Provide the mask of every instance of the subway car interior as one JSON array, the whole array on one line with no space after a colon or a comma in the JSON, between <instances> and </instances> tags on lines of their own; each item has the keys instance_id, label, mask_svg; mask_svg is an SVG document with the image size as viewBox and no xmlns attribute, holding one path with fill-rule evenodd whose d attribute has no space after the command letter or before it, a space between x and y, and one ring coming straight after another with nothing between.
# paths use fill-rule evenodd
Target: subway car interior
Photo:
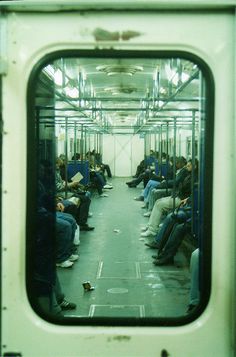
<instances>
[{"instance_id":1,"label":"subway car interior","mask_svg":"<svg viewBox=\"0 0 236 357\"><path fill-rule=\"evenodd\" d=\"M205 103L209 102L207 72L201 62L184 54L155 54L123 56L106 51L96 57L88 53L68 53L56 54L38 65L31 77L29 88L29 116L34 118L34 134L28 139L34 149L29 154L28 172L37 174L37 186L31 190L29 207L36 224L29 227L28 240L28 295L35 309L47 319L72 323L90 318L90 324L97 321L134 324L156 323L177 324L203 308L208 296L210 271L209 258L209 241L205 240L206 225L204 214L206 204L204 184L206 170L207 122L211 120ZM45 266L51 263L51 274L56 275L55 300L53 307L40 298L40 291L44 288L41 279L44 274L48 277L50 269L46 273ZM188 174L188 189L184 190L184 180L180 182L177 178L182 169ZM49 237L54 232L50 248L41 237ZM42 263L42 256L49 254L55 258ZM167 206L159 206L156 202L168 202ZM71 232L67 233L65 224L70 225ZM32 236L38 236L37 241L32 240ZM32 226L36 227L36 232L32 232ZM207 270L204 264L207 258Z\"/></svg>"}]
</instances>

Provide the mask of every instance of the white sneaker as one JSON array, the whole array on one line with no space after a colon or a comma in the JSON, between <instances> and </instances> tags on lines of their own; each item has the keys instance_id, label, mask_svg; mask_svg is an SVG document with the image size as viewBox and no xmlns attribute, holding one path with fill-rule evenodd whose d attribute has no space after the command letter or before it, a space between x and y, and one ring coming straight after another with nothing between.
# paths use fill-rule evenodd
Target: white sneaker
<instances>
[{"instance_id":1,"label":"white sneaker","mask_svg":"<svg viewBox=\"0 0 236 357\"><path fill-rule=\"evenodd\" d=\"M113 186L108 184L107 184L102 187L105 189L113 189Z\"/></svg>"},{"instance_id":2,"label":"white sneaker","mask_svg":"<svg viewBox=\"0 0 236 357\"><path fill-rule=\"evenodd\" d=\"M69 261L72 262L77 261L79 259L79 255L77 254L73 254L69 257Z\"/></svg>"},{"instance_id":3,"label":"white sneaker","mask_svg":"<svg viewBox=\"0 0 236 357\"><path fill-rule=\"evenodd\" d=\"M73 264L74 263L68 260L67 260L61 263L57 263L56 266L59 267L64 268L68 268L72 266Z\"/></svg>"},{"instance_id":4,"label":"white sneaker","mask_svg":"<svg viewBox=\"0 0 236 357\"><path fill-rule=\"evenodd\" d=\"M108 195L106 194L102 194L98 197L108 197Z\"/></svg>"},{"instance_id":5,"label":"white sneaker","mask_svg":"<svg viewBox=\"0 0 236 357\"><path fill-rule=\"evenodd\" d=\"M149 229L148 228L147 226L143 227L141 229L142 233L143 232Z\"/></svg>"},{"instance_id":6,"label":"white sneaker","mask_svg":"<svg viewBox=\"0 0 236 357\"><path fill-rule=\"evenodd\" d=\"M150 217L151 213L150 211L147 212L142 215L145 217Z\"/></svg>"},{"instance_id":7,"label":"white sneaker","mask_svg":"<svg viewBox=\"0 0 236 357\"><path fill-rule=\"evenodd\" d=\"M142 233L141 234L142 237L154 236L157 234L153 232L148 229L144 232Z\"/></svg>"}]
</instances>

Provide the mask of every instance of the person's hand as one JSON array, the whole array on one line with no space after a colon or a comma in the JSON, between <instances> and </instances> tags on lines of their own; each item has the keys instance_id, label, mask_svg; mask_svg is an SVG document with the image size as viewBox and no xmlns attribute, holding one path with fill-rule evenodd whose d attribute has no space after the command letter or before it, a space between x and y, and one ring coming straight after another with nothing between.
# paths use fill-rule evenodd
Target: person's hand
<instances>
[{"instance_id":1,"label":"person's hand","mask_svg":"<svg viewBox=\"0 0 236 357\"><path fill-rule=\"evenodd\" d=\"M63 204L64 203L58 202L60 203L57 203L56 207L57 211L64 212L64 208L65 208Z\"/></svg>"},{"instance_id":2,"label":"person's hand","mask_svg":"<svg viewBox=\"0 0 236 357\"><path fill-rule=\"evenodd\" d=\"M78 187L79 183L79 181L72 181L74 182L71 182L67 185L71 188Z\"/></svg>"}]
</instances>

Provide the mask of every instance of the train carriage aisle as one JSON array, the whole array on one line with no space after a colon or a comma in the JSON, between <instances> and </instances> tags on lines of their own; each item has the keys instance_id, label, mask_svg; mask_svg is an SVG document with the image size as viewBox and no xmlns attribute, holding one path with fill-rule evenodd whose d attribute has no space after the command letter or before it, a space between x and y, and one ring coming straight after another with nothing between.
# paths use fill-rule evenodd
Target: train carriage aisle
<instances>
[{"instance_id":1,"label":"train carriage aisle","mask_svg":"<svg viewBox=\"0 0 236 357\"><path fill-rule=\"evenodd\" d=\"M143 216L142 202L135 201L134 197L140 194L142 186L135 188L128 188L125 183L130 178L113 178L112 183L115 189L107 190L108 197L99 197L93 193L91 207L93 214L88 223L95 226L95 231L80 232L79 260L69 269L58 268L58 272L62 286L68 300L77 303L76 310L66 311L64 315L88 317L172 317L184 315L189 301L190 276L188 262L181 253L176 253L175 264L157 267L153 263L152 255L158 251L148 248L145 244L149 239L140 237L140 228L148 223L148 218ZM88 280L95 289L90 291L85 291L82 284Z\"/></svg>"}]
</instances>

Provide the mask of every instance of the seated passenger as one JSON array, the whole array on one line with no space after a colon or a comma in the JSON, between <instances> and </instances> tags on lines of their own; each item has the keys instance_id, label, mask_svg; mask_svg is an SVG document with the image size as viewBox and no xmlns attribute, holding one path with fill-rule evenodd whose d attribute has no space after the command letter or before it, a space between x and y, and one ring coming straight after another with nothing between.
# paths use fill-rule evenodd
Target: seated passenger
<instances>
[{"instance_id":1,"label":"seated passenger","mask_svg":"<svg viewBox=\"0 0 236 357\"><path fill-rule=\"evenodd\" d=\"M159 225L161 221L161 218L164 212L173 209L174 205L178 206L181 202L181 201L190 196L191 192L191 182L192 162L193 161L189 160L186 167L186 176L182 182L180 182L176 192L173 192L171 196L162 198L157 200L154 206L150 216L148 224L145 231L140 235L146 237L150 236L154 236L157 234ZM196 166L194 172L194 176L197 177L197 162L195 161Z\"/></svg>"},{"instance_id":2,"label":"seated passenger","mask_svg":"<svg viewBox=\"0 0 236 357\"><path fill-rule=\"evenodd\" d=\"M160 185L159 184L157 188L153 188L149 193L146 199L146 203L145 208L147 208L148 212L143 215L149 217L156 201L159 199L170 195L170 191L169 189L174 187L175 186L177 188L179 184L184 178L186 174L186 170L185 166L187 162L185 158L183 157L178 157L180 158L176 158L176 174L175 179L171 179L163 180Z\"/></svg>"},{"instance_id":3,"label":"seated passenger","mask_svg":"<svg viewBox=\"0 0 236 357\"><path fill-rule=\"evenodd\" d=\"M148 201L151 191L155 188L161 188L161 186L163 187L165 182L169 182L168 181L173 179L173 158L171 158L168 164L169 169L168 169L166 177L157 175L153 173L150 178L145 188L139 197L135 197L135 200L142 201L144 201L145 205L141 208L146 208L148 205Z\"/></svg>"},{"instance_id":4,"label":"seated passenger","mask_svg":"<svg viewBox=\"0 0 236 357\"><path fill-rule=\"evenodd\" d=\"M60 314L62 310L72 309L76 308L76 304L68 302L62 292L55 268L55 243L53 238L54 234L54 208L50 211L43 207L45 196L45 192L42 185L39 183L38 199L37 222L37 233L35 236L35 240L33 243L32 255L33 267L32 281L33 285L33 291L37 300L39 309L45 314ZM53 202L49 205L49 197L45 201L51 209L53 206Z\"/></svg>"},{"instance_id":5,"label":"seated passenger","mask_svg":"<svg viewBox=\"0 0 236 357\"><path fill-rule=\"evenodd\" d=\"M89 216L89 209L91 202L91 200L88 195L80 193L82 192L75 189L79 186L79 182L75 182L67 183L63 181L60 174L60 169L61 161L58 157L56 160L56 170L55 177L56 191L57 197L62 199L66 197L66 198L75 197L79 198L80 204L77 206L73 206L72 204L68 204L68 201L66 200L63 201L64 207L64 213L71 213L74 217L79 225L81 231L86 231L95 229L87 224L87 220ZM45 178L44 181L48 181ZM67 188L68 190L70 192L67 192Z\"/></svg>"},{"instance_id":6,"label":"seated passenger","mask_svg":"<svg viewBox=\"0 0 236 357\"><path fill-rule=\"evenodd\" d=\"M103 189L112 189L113 187L112 185L107 183L105 177L103 173L100 169L99 166L96 166L94 157L89 151L86 155L86 156L89 161L89 169L90 181L94 186L97 190L98 193L100 197L107 197L107 195L103 193Z\"/></svg>"},{"instance_id":7,"label":"seated passenger","mask_svg":"<svg viewBox=\"0 0 236 357\"><path fill-rule=\"evenodd\" d=\"M151 168L148 168L143 172L136 178L135 178L131 181L126 182L126 183L129 188L132 188L137 187L143 180L144 188L145 188L147 184L148 181L150 180L151 176L155 169L154 167L149 167Z\"/></svg>"},{"instance_id":8,"label":"seated passenger","mask_svg":"<svg viewBox=\"0 0 236 357\"><path fill-rule=\"evenodd\" d=\"M102 162L101 155L102 154L96 153L95 148L91 153L91 155L94 155L94 159L96 159L94 161L95 165L99 166L101 170L103 173L103 175L106 171L107 176L110 178L112 178L112 175L109 165Z\"/></svg>"},{"instance_id":9,"label":"seated passenger","mask_svg":"<svg viewBox=\"0 0 236 357\"><path fill-rule=\"evenodd\" d=\"M170 213L164 220L162 225L154 241L150 243L146 243L146 245L152 248L156 247L158 249L158 253L156 256L152 256L155 258L154 264L157 265L173 264L175 254L176 254L181 243L187 233L191 233L191 204L185 200L184 200L181 208L174 213Z\"/></svg>"},{"instance_id":10,"label":"seated passenger","mask_svg":"<svg viewBox=\"0 0 236 357\"><path fill-rule=\"evenodd\" d=\"M143 162L142 167L141 165L139 166L143 169L141 170L139 170L139 174L136 173L134 179L126 183L130 188L137 187L143 180L144 188L145 188L148 182L151 177L152 173L154 173L155 169L155 165L156 155L154 151L152 150L150 150L150 155L146 157L144 161Z\"/></svg>"}]
</instances>

